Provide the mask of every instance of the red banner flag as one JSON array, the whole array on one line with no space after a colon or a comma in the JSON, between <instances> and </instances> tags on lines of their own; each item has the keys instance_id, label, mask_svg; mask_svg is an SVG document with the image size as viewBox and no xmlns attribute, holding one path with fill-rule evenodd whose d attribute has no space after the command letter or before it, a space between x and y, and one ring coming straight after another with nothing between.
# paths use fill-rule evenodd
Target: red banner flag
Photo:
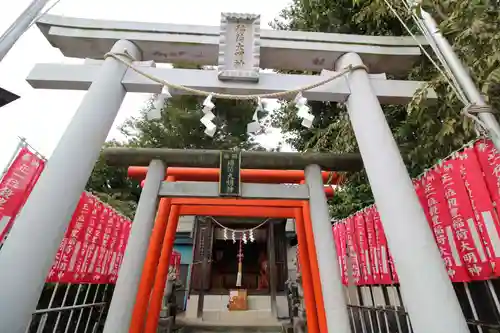
<instances>
[{"instance_id":1,"label":"red banner flag","mask_svg":"<svg viewBox=\"0 0 500 333\"><path fill-rule=\"evenodd\" d=\"M89 211L86 217L82 232L78 237L79 249L76 258L76 263L74 271L73 279L74 283L84 283L85 278L86 274L86 263L90 242L95 226L95 220L94 216L99 206L99 200L94 196L88 192L84 192L87 198L87 202L89 206Z\"/></svg>"},{"instance_id":2,"label":"red banner flag","mask_svg":"<svg viewBox=\"0 0 500 333\"><path fill-rule=\"evenodd\" d=\"M78 264L83 247L86 228L89 222L90 217L94 204L94 200L90 194L85 191L82 195L82 202L75 212L73 219L76 217L76 222L70 225L69 239L64 251L64 253L70 257L69 265L63 273L62 277L60 278L60 282L67 283L79 283L79 279Z\"/></svg>"},{"instance_id":3,"label":"red banner flag","mask_svg":"<svg viewBox=\"0 0 500 333\"><path fill-rule=\"evenodd\" d=\"M120 218L121 221L119 241L117 243L117 249L116 247L117 255L117 259L112 273L110 279L110 283L115 283L117 279L121 265L125 252L126 247L131 229L131 221L123 217Z\"/></svg>"},{"instance_id":4,"label":"red banner flag","mask_svg":"<svg viewBox=\"0 0 500 333\"><path fill-rule=\"evenodd\" d=\"M364 210L364 216L369 252L369 257L371 266L370 267L372 272L373 282L375 284L380 284L380 277L378 260L377 253L378 248L377 247L376 236L374 224L374 207L370 206Z\"/></svg>"},{"instance_id":5,"label":"red banner flag","mask_svg":"<svg viewBox=\"0 0 500 333\"><path fill-rule=\"evenodd\" d=\"M461 162L461 173L470 198L471 205L476 217L475 222L484 243L493 266L495 276L500 276L500 243L499 230L500 226L499 221L484 180L482 171L476 156L474 149L469 147L459 154L459 159Z\"/></svg>"},{"instance_id":6,"label":"red banner flag","mask_svg":"<svg viewBox=\"0 0 500 333\"><path fill-rule=\"evenodd\" d=\"M92 275L94 271L95 263L97 259L98 251L97 241L98 237L97 227L100 222L100 216L103 211L103 204L97 198L90 216L89 221L85 234L85 254L82 259L82 263L80 271L81 275L82 273L81 280L84 283L92 283Z\"/></svg>"},{"instance_id":7,"label":"red banner flag","mask_svg":"<svg viewBox=\"0 0 500 333\"><path fill-rule=\"evenodd\" d=\"M177 278L181 277L180 276L180 269L181 259L181 255L179 252L173 251L171 257L170 262L170 266L173 269L175 273Z\"/></svg>"},{"instance_id":8,"label":"red banner flag","mask_svg":"<svg viewBox=\"0 0 500 333\"><path fill-rule=\"evenodd\" d=\"M122 221L122 217L117 214L114 220L114 224L111 235L109 247L110 247L111 255L108 265L107 279L107 283L112 283L115 265L118 259L118 245L120 236Z\"/></svg>"},{"instance_id":9,"label":"red banner flag","mask_svg":"<svg viewBox=\"0 0 500 333\"><path fill-rule=\"evenodd\" d=\"M0 182L0 244L2 243L13 224L16 216L21 209L29 195L34 185L45 165L45 161L25 147L23 146Z\"/></svg>"},{"instance_id":10,"label":"red banner flag","mask_svg":"<svg viewBox=\"0 0 500 333\"><path fill-rule=\"evenodd\" d=\"M370 262L368 241L366 235L366 230L364 216L363 212L359 212L354 215L355 231L357 246L359 262L360 270L360 285L369 285L373 284L373 278L371 270L371 266Z\"/></svg>"},{"instance_id":11,"label":"red banner flag","mask_svg":"<svg viewBox=\"0 0 500 333\"><path fill-rule=\"evenodd\" d=\"M392 281L394 283L399 283L399 279L395 266L394 260L390 251L388 247L387 249L388 263L390 268Z\"/></svg>"},{"instance_id":12,"label":"red banner flag","mask_svg":"<svg viewBox=\"0 0 500 333\"><path fill-rule=\"evenodd\" d=\"M444 162L442 167L441 176L444 192L452 222L452 227L458 247L461 258L467 269L469 277L473 280L484 280L490 278L492 271L491 266L486 250L476 226L474 213L470 201L460 170L461 162L453 159Z\"/></svg>"},{"instance_id":13,"label":"red banner flag","mask_svg":"<svg viewBox=\"0 0 500 333\"><path fill-rule=\"evenodd\" d=\"M123 232L125 223L123 216L118 216L115 228L113 232L113 238L116 238L113 248L114 256L110 264L110 271L108 277L108 283L115 283L116 281L118 271L120 263L120 256L121 256L120 252L121 242L124 242L123 237Z\"/></svg>"},{"instance_id":14,"label":"red banner flag","mask_svg":"<svg viewBox=\"0 0 500 333\"><path fill-rule=\"evenodd\" d=\"M108 251L105 244L109 243L107 235L105 231L110 218L112 218L113 212L111 208L107 205L103 203L103 210L99 218L99 222L96 227L96 231L94 236L93 241L96 245L96 253L95 257L96 259L93 268L91 279L93 283L101 283L105 278L104 269Z\"/></svg>"},{"instance_id":15,"label":"red banner flag","mask_svg":"<svg viewBox=\"0 0 500 333\"><path fill-rule=\"evenodd\" d=\"M480 139L474 145L477 157L479 161L490 196L496 209L498 215L500 211L500 155L491 140L487 139Z\"/></svg>"},{"instance_id":16,"label":"red banner flag","mask_svg":"<svg viewBox=\"0 0 500 333\"><path fill-rule=\"evenodd\" d=\"M349 284L348 283L348 277L347 254L347 243L346 228L345 219L343 223L338 223L338 229L340 248L341 269L342 283L345 285Z\"/></svg>"},{"instance_id":17,"label":"red banner flag","mask_svg":"<svg viewBox=\"0 0 500 333\"><path fill-rule=\"evenodd\" d=\"M342 234L345 233L345 226L342 220L341 222L335 223L332 228L336 247L337 254L337 258L341 275L341 280L344 285L347 285L347 270L346 261L345 257L346 251L345 235Z\"/></svg>"},{"instance_id":18,"label":"red banner flag","mask_svg":"<svg viewBox=\"0 0 500 333\"><path fill-rule=\"evenodd\" d=\"M380 281L381 284L392 284L393 280L390 269L389 265L388 252L387 242L381 221L380 216L375 206L373 206L373 215L377 248L377 260L379 265Z\"/></svg>"},{"instance_id":19,"label":"red banner flag","mask_svg":"<svg viewBox=\"0 0 500 333\"><path fill-rule=\"evenodd\" d=\"M352 278L355 285L358 285L360 282L361 275L358 255L356 243L355 222L354 218L355 217L351 216L346 219L346 236L348 252L348 257L350 261L350 265L352 274Z\"/></svg>"},{"instance_id":20,"label":"red banner flag","mask_svg":"<svg viewBox=\"0 0 500 333\"><path fill-rule=\"evenodd\" d=\"M114 235L114 232L117 226L117 221L119 216L113 209L106 224L104 232L103 245L106 249L106 255L104 260L102 264L103 266L103 275L100 283L109 283L110 275L112 271L112 265L113 257L116 259L115 247L116 243L116 239Z\"/></svg>"},{"instance_id":21,"label":"red banner flag","mask_svg":"<svg viewBox=\"0 0 500 333\"><path fill-rule=\"evenodd\" d=\"M462 262L457 245L456 240L455 233L452 226L452 218L449 212L448 203L445 197L445 193L441 179L441 172L435 168L426 173L422 178L422 187L417 186L417 194L423 195L425 199L422 203L422 205L435 239L450 278L454 282L464 282L471 281Z\"/></svg>"},{"instance_id":22,"label":"red banner flag","mask_svg":"<svg viewBox=\"0 0 500 333\"><path fill-rule=\"evenodd\" d=\"M337 255L337 260L338 264L341 274L343 273L342 268L341 248L339 232L339 223L335 223L332 227L332 231L334 239L335 246Z\"/></svg>"},{"instance_id":23,"label":"red banner flag","mask_svg":"<svg viewBox=\"0 0 500 333\"><path fill-rule=\"evenodd\" d=\"M77 221L77 218L80 213L83 206L85 202L85 196L86 195L82 194L72 217L66 230L64 237L61 242L58 249L54 262L48 274L46 281L49 282L60 282L63 276L66 272L68 268L71 258L71 250L72 246L70 245L71 235L73 229Z\"/></svg>"},{"instance_id":24,"label":"red banner flag","mask_svg":"<svg viewBox=\"0 0 500 333\"><path fill-rule=\"evenodd\" d=\"M78 283L115 283L130 231L131 222L103 203L90 193L84 192L82 195L61 243L52 267L47 278L47 282ZM179 253L171 259L174 266L178 271L180 268Z\"/></svg>"}]
</instances>

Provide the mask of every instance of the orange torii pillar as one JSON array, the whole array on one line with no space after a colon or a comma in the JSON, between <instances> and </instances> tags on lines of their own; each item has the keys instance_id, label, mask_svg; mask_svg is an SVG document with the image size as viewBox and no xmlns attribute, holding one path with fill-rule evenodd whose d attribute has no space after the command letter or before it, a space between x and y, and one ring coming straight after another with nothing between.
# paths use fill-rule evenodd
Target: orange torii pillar
<instances>
[{"instance_id":1,"label":"orange torii pillar","mask_svg":"<svg viewBox=\"0 0 500 333\"><path fill-rule=\"evenodd\" d=\"M297 246L299 265L301 271L302 287L304 295L304 301L306 312L307 332L320 332L319 319L318 313L325 310L324 309L320 309L319 302L316 301L316 296L314 292L314 287L312 275L312 268L310 264L311 259L309 252L303 215L303 210L300 208L294 208L295 228L296 229L298 245Z\"/></svg>"},{"instance_id":2,"label":"orange torii pillar","mask_svg":"<svg viewBox=\"0 0 500 333\"><path fill-rule=\"evenodd\" d=\"M180 215L180 205L172 205L166 231L164 235L161 254L155 279L153 289L151 294L144 332L157 332L157 328L161 309L165 286L169 269L171 256L175 239L176 231Z\"/></svg>"},{"instance_id":3,"label":"orange torii pillar","mask_svg":"<svg viewBox=\"0 0 500 333\"><path fill-rule=\"evenodd\" d=\"M167 228L167 223L171 210L171 198L161 198L159 204L158 210L149 244L147 255L144 263L140 282L137 293L131 321L130 325L129 332L142 332L144 328L144 321L149 303L151 291L154 281L156 273L156 268L160 259L161 243ZM175 181L174 176L168 176L166 181Z\"/></svg>"}]
</instances>

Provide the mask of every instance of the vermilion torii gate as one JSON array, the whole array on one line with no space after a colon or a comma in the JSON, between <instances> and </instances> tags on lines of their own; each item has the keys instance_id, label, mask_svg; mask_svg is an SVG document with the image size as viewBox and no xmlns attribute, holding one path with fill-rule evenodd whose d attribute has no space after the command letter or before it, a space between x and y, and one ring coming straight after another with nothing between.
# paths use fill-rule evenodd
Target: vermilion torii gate
<instances>
[{"instance_id":1,"label":"vermilion torii gate","mask_svg":"<svg viewBox=\"0 0 500 333\"><path fill-rule=\"evenodd\" d=\"M233 198L175 198L161 198L152 234L138 289L129 331L131 333L156 332L165 283L172 250L179 216L186 215L281 218L293 218L296 222L297 237L301 247L299 260L302 270L305 299L307 304L308 332L314 333L327 331L321 283L316 255L313 232L308 202L300 200L268 200ZM299 170L271 170L245 169L240 172L242 182L275 184L286 183L304 183L304 172ZM220 181L220 170L205 168L177 168L173 167L166 170L167 182L181 181L193 181L216 182ZM148 167L130 167L127 174L134 178L142 179L147 175ZM322 172L322 181L336 185L339 180L338 173ZM275 276L271 271L271 306L276 316L276 290L273 289ZM324 188L326 196L332 196L334 192L331 185ZM272 254L269 259L271 270L275 267L275 259ZM122 309L124 304L115 302L112 309ZM133 289L125 289L129 296L133 297ZM137 275L141 271L136 268ZM116 329L108 326L108 330Z\"/></svg>"},{"instance_id":2,"label":"vermilion torii gate","mask_svg":"<svg viewBox=\"0 0 500 333\"><path fill-rule=\"evenodd\" d=\"M269 94L282 96L300 91L309 100L340 102L346 104L349 116L401 283L402 296L409 313L415 333L469 332L465 320L423 212L380 104L406 104L424 82L388 80L385 74L396 74L408 71L421 54L415 42L405 37L360 36L309 32L260 30L259 16L244 14L222 14L220 27L91 20L52 16L45 16L38 25L48 40L66 56L92 59L81 65L37 64L27 79L34 88L88 90L78 109L19 216L0 255L0 332L23 333L37 303L46 276L68 223L122 102L127 92L160 93L165 85L172 87L170 94L223 93L230 97L234 95ZM332 240L323 239L331 230L319 169L346 170L338 164L339 157L327 153L330 163L324 163L314 154L282 155L244 152L243 168L305 170L312 182L291 192L303 191L300 200L309 199L312 206L310 219L330 230L325 233L313 230L317 249L320 242L330 254L335 251ZM125 151L127 165L147 166L151 161L142 196L153 200L158 194L158 185L164 178L165 166L203 167L217 167L218 154L186 151L167 161L160 151ZM332 319L341 317L344 310L333 296L340 286L333 287L326 282L331 280L337 256L328 258L318 255L328 333L349 332L348 326L335 330L344 321ZM156 68L153 61L219 66L212 70L199 70ZM133 222L144 221L152 224L156 210L142 199ZM321 75L288 75L260 72L259 68L307 71L323 71ZM131 247L147 242L150 230L136 231ZM235 45L235 28L245 24L245 42ZM141 262L140 256L128 250L129 262ZM121 273L122 282L136 277ZM428 90L427 99L436 100L436 94Z\"/></svg>"},{"instance_id":3,"label":"vermilion torii gate","mask_svg":"<svg viewBox=\"0 0 500 333\"><path fill-rule=\"evenodd\" d=\"M348 332L350 327L339 268L332 259L336 256L328 208L323 183L331 174L327 172L322 174L320 170L359 170L361 166L359 156L355 154L340 155L319 153L300 154L296 153L241 152L241 163L243 168L256 167L275 170L241 170L241 200L224 199L214 202L213 198L219 197L219 184L213 181L219 178L218 169L199 169L199 167L217 167L220 162L220 152L212 150L126 149L112 148L104 150L104 156L108 165L121 166L150 164L147 172L127 248L106 323L104 333L127 331L131 322L130 332L137 333L142 332L145 310L149 310L145 332L153 331L157 324L160 302L165 280L164 269L158 267L152 297L150 301L152 277L157 261L157 250L151 249L152 255L146 256L148 236L152 226L157 197L173 197L168 201L164 201L165 208L160 207L161 215L172 206L164 241L163 253L171 253L175 234L177 220L182 208L185 214L207 215L219 215L220 207L224 204L226 214L241 216L279 217L294 218L300 224L302 220L311 221L308 242L305 233L301 233L303 248L307 247L312 273L308 276L317 284L307 284L308 306L311 325L319 322L321 328L311 327L312 332L338 331ZM149 247L158 248L161 238L154 233ZM144 176L145 168L131 168L131 175ZM140 272L145 257L147 257L140 286L136 297L135 292L138 288ZM191 198L197 198L198 203L189 202ZM175 168L187 164L187 169ZM228 205L238 202L237 206L232 208ZM167 182L158 181L166 176ZM167 165L173 168L162 169Z\"/></svg>"}]
</instances>

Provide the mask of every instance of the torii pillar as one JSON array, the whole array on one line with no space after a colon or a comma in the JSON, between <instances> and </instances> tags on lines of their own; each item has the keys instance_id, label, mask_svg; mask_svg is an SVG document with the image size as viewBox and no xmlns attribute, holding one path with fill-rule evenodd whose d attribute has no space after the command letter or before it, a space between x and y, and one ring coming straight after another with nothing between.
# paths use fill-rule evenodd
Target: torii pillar
<instances>
[{"instance_id":1,"label":"torii pillar","mask_svg":"<svg viewBox=\"0 0 500 333\"><path fill-rule=\"evenodd\" d=\"M38 302L39 295L43 289L46 277L65 231L91 173L102 146L119 110L126 93L121 81L128 68L123 64L112 58L107 58L100 67L99 71L71 122L63 135L12 228L8 239L0 252L0 332L24 333ZM119 40L110 51L118 53L127 53L135 59L140 60L142 52L130 41Z\"/></svg>"},{"instance_id":2,"label":"torii pillar","mask_svg":"<svg viewBox=\"0 0 500 333\"><path fill-rule=\"evenodd\" d=\"M398 273L403 300L411 319L411 323L415 333L441 333L445 332L470 333L453 287L414 188L412 182L381 107L375 95L367 73L364 69L358 69L348 75L347 80L352 91L346 103L350 119L363 160L370 184L394 261ZM339 70L350 65L363 65L360 56L351 52L342 56L336 63L336 69Z\"/></svg>"}]
</instances>

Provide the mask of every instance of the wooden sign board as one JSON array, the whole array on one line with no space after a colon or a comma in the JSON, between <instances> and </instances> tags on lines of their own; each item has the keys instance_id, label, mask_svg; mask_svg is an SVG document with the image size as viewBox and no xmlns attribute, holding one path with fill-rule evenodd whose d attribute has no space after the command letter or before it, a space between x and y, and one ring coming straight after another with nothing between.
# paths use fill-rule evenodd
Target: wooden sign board
<instances>
[{"instance_id":1,"label":"wooden sign board","mask_svg":"<svg viewBox=\"0 0 500 333\"><path fill-rule=\"evenodd\" d=\"M237 197L241 196L241 153L232 151L222 151L220 157L220 168L219 191L219 196L226 197Z\"/></svg>"}]
</instances>

